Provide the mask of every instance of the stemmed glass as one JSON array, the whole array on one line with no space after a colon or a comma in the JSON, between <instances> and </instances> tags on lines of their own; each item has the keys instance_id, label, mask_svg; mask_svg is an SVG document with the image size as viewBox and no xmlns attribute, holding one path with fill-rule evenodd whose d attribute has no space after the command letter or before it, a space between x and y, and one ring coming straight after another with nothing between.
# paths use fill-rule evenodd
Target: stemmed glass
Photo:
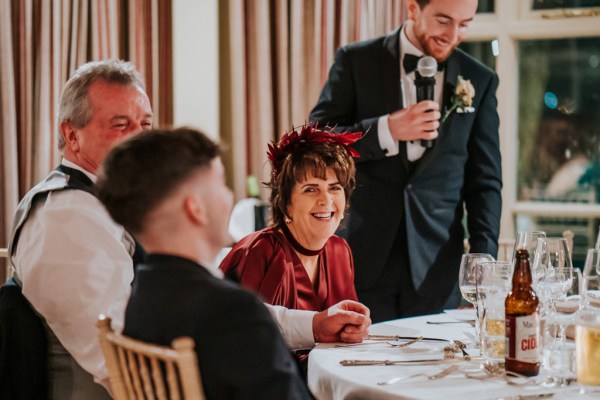
<instances>
[{"instance_id":1,"label":"stemmed glass","mask_svg":"<svg viewBox=\"0 0 600 400\"><path fill-rule=\"evenodd\" d=\"M600 249L592 248L588 250L583 271L583 281L581 290L582 302L584 306L593 309L600 309Z\"/></svg>"},{"instance_id":2,"label":"stemmed glass","mask_svg":"<svg viewBox=\"0 0 600 400\"><path fill-rule=\"evenodd\" d=\"M574 314L579 308L579 302L576 301L575 307L569 307L566 296L571 290L573 283L573 268L571 258L566 239L562 238L548 238L542 239L536 255L536 259L538 270L542 271L541 278L537 283L537 288L543 308L542 314L547 322L543 331L543 365L548 374L548 380L544 385L549 386L564 386L575 374L575 356L574 345L567 343L565 333L567 325L574 323Z\"/></svg>"},{"instance_id":3,"label":"stemmed glass","mask_svg":"<svg viewBox=\"0 0 600 400\"><path fill-rule=\"evenodd\" d=\"M528 251L529 257L530 265L533 265L534 257L535 252L538 246L538 239L546 239L546 233L542 231L518 231L515 241L515 245L512 260L514 265L515 254L516 256L516 250L520 249L524 249Z\"/></svg>"},{"instance_id":4,"label":"stemmed glass","mask_svg":"<svg viewBox=\"0 0 600 400\"><path fill-rule=\"evenodd\" d=\"M570 289L573 283L573 268L570 254L567 242L565 238L547 238L543 239L539 239L535 255L534 268L536 272L537 279L534 279L534 288L540 298L542 305L541 315L546 316L553 308L554 302L561 297L565 296Z\"/></svg>"},{"instance_id":5,"label":"stemmed glass","mask_svg":"<svg viewBox=\"0 0 600 400\"><path fill-rule=\"evenodd\" d=\"M585 394L595 391L600 383L600 353L599 349L600 345L600 249L591 247L588 251L584 266L583 275L583 281L581 289L582 305L582 310L576 324L577 380L582 387L579 392Z\"/></svg>"},{"instance_id":6,"label":"stemmed glass","mask_svg":"<svg viewBox=\"0 0 600 400\"><path fill-rule=\"evenodd\" d=\"M536 258L539 252L540 242L541 244L546 237L545 232L541 231L521 231L517 233L512 261L514 265L516 250L521 249L527 250L529 255L529 262L534 282L539 279L539 274L535 267L536 267Z\"/></svg>"},{"instance_id":7,"label":"stemmed glass","mask_svg":"<svg viewBox=\"0 0 600 400\"><path fill-rule=\"evenodd\" d=\"M476 330L476 339L478 344L480 344L481 338L480 334L481 326L481 318L477 300L477 287L481 282L481 277L476 268L483 262L487 262L494 261L494 259L490 254L482 253L469 253L462 256L459 273L459 287L463 297L475 307L477 317Z\"/></svg>"}]
</instances>

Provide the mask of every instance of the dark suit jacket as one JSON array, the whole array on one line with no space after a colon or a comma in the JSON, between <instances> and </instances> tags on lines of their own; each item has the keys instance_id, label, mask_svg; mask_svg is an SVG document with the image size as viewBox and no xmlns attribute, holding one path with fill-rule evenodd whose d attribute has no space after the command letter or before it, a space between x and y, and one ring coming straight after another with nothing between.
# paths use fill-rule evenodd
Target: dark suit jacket
<instances>
[{"instance_id":1,"label":"dark suit jacket","mask_svg":"<svg viewBox=\"0 0 600 400\"><path fill-rule=\"evenodd\" d=\"M354 145L361 157L357 159L357 187L351 199L350 216L345 233L354 255L357 292L371 286L378 277L389 256L396 235L403 220L406 225L409 263L414 286L421 295L441 299L440 307L456 285L463 246L463 202L468 214L467 224L472 252L486 252L496 256L501 208L501 161L499 149L497 102L495 94L499 80L494 72L460 50L454 51L447 61L443 95L445 107L449 104L459 75L471 81L475 88L474 113L452 113L441 127L434 148L427 151L410 173L406 153L406 142L400 142L400 155L386 157L379 144L377 129L377 118L403 108L400 88L399 29L388 36L349 45L339 50L318 102L308 118L322 126L328 124L340 130L361 131L368 133Z\"/></svg>"},{"instance_id":2,"label":"dark suit jacket","mask_svg":"<svg viewBox=\"0 0 600 400\"><path fill-rule=\"evenodd\" d=\"M152 254L147 257L145 264L139 265L132 288L132 293L126 310L124 334L142 340L163 345L170 345L172 340L181 336L189 336L194 339L205 393L208 399L301 399L312 398L298 371L294 360L269 312L257 297L231 282L214 277L203 267L189 260L173 256Z\"/></svg>"},{"instance_id":3,"label":"dark suit jacket","mask_svg":"<svg viewBox=\"0 0 600 400\"><path fill-rule=\"evenodd\" d=\"M43 321L23 295L21 288L11 279L0 288L0 398L5 400L30 399L49 399L47 370L48 366L48 339Z\"/></svg>"}]
</instances>

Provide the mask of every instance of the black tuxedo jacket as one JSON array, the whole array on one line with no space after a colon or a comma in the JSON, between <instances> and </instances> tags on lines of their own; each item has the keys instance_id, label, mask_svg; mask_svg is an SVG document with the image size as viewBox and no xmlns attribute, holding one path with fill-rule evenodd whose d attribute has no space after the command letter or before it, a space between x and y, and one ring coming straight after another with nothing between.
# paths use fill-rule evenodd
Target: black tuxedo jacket
<instances>
[{"instance_id":1,"label":"black tuxedo jacket","mask_svg":"<svg viewBox=\"0 0 600 400\"><path fill-rule=\"evenodd\" d=\"M189 336L194 339L205 393L208 399L307 399L312 398L299 373L295 362L268 310L255 295L242 289L234 283L214 277L203 267L187 259L166 255L150 254L144 264L138 266L125 316L124 335L162 345L170 345L172 340L181 336Z\"/></svg>"},{"instance_id":2,"label":"black tuxedo jacket","mask_svg":"<svg viewBox=\"0 0 600 400\"><path fill-rule=\"evenodd\" d=\"M427 150L411 172L406 154L406 142L400 142L400 154L388 158L379 145L377 126L379 117L403 108L400 86L399 29L390 35L344 47L339 50L317 104L309 117L310 121L318 121L320 126L337 126L337 130L362 131L367 134L353 146L361 155L357 160L357 187L352 196L346 232L341 233L348 239L355 261L355 281L358 292L370 287L378 277L389 256L395 237L402 223L406 223L407 251L414 286L421 295L441 299L440 307L456 286L464 235L462 220L464 206L467 212L467 223L471 252L486 252L496 256L501 208L501 160L499 148L497 102L495 93L498 85L497 74L457 48L447 61L443 90L444 108L448 107L459 75L471 81L475 88L474 113L452 113L441 127L434 148Z\"/></svg>"}]
</instances>

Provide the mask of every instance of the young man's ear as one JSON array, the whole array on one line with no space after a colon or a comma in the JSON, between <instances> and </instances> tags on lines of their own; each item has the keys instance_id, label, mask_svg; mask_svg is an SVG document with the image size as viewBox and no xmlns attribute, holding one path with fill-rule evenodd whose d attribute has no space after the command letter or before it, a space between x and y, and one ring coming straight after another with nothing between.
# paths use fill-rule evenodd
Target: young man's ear
<instances>
[{"instance_id":1,"label":"young man's ear","mask_svg":"<svg viewBox=\"0 0 600 400\"><path fill-rule=\"evenodd\" d=\"M79 138L77 130L70 122L62 122L60 125L60 133L62 136L65 143L65 148L67 148L70 152L75 153L79 151Z\"/></svg>"}]
</instances>

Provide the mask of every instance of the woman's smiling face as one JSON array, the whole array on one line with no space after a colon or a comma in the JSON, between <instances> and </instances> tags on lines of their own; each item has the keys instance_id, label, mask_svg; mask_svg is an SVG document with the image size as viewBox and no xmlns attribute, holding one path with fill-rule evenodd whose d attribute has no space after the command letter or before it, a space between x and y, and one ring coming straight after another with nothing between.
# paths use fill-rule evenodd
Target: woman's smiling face
<instances>
[{"instance_id":1,"label":"woman's smiling face","mask_svg":"<svg viewBox=\"0 0 600 400\"><path fill-rule=\"evenodd\" d=\"M343 217L346 203L345 191L331 168L327 168L325 179L316 178L312 172L307 172L305 180L296 183L292 190L290 203L287 209L287 215L291 220L288 227L298 242L303 246L309 249L316 250L322 248L326 242L336 231Z\"/></svg>"}]
</instances>

